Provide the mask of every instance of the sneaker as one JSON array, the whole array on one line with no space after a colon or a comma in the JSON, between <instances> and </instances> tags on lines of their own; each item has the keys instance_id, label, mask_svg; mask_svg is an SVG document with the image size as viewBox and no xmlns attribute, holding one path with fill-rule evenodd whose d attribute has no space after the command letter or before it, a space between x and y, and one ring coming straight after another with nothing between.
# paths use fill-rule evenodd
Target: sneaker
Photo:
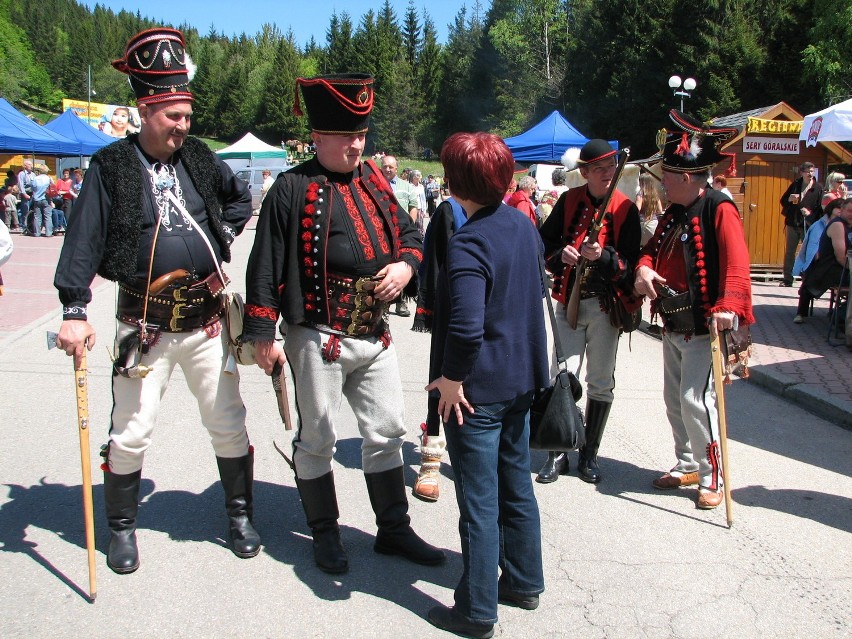
<instances>
[{"instance_id":1,"label":"sneaker","mask_svg":"<svg viewBox=\"0 0 852 639\"><path fill-rule=\"evenodd\" d=\"M797 314L792 321L796 324L802 324L804 323L804 319L802 315Z\"/></svg>"},{"instance_id":2,"label":"sneaker","mask_svg":"<svg viewBox=\"0 0 852 639\"><path fill-rule=\"evenodd\" d=\"M401 301L396 305L396 314L401 317L410 317L410 312L405 302Z\"/></svg>"},{"instance_id":3,"label":"sneaker","mask_svg":"<svg viewBox=\"0 0 852 639\"><path fill-rule=\"evenodd\" d=\"M781 287L792 287L792 282L782 281L780 281L778 286Z\"/></svg>"}]
</instances>

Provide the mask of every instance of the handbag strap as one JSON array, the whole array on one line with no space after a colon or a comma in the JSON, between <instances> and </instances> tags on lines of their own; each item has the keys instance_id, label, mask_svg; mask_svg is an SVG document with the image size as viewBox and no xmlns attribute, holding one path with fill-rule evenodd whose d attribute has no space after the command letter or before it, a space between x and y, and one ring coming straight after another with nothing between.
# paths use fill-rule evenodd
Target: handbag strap
<instances>
[{"instance_id":1,"label":"handbag strap","mask_svg":"<svg viewBox=\"0 0 852 639\"><path fill-rule=\"evenodd\" d=\"M543 256L539 254L539 261L541 280L547 303L557 359L559 365L566 363L567 358L563 350L556 321L550 290L549 279L545 271Z\"/></svg>"}]
</instances>

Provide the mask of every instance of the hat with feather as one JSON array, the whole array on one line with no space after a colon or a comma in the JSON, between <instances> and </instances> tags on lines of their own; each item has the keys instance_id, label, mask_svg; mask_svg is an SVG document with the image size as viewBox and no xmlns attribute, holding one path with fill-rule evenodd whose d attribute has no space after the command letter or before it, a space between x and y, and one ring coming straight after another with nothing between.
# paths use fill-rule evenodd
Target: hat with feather
<instances>
[{"instance_id":1,"label":"hat with feather","mask_svg":"<svg viewBox=\"0 0 852 639\"><path fill-rule=\"evenodd\" d=\"M189 82L194 75L196 68L186 50L184 36L179 30L168 28L155 28L142 31L131 38L126 45L124 56L112 62L113 67L129 76L129 81L134 91L138 104L150 104L171 101L193 101L193 95L189 89Z\"/></svg>"},{"instance_id":2,"label":"hat with feather","mask_svg":"<svg viewBox=\"0 0 852 639\"><path fill-rule=\"evenodd\" d=\"M731 158L731 164L725 174L732 177L736 175L735 154L721 152L721 146L739 132L736 128L724 127L713 127L705 124L699 120L673 108L668 114L674 126L671 130L663 128L658 132L657 141L663 169L670 172L687 173L698 173L707 171L720 162Z\"/></svg>"},{"instance_id":3,"label":"hat with feather","mask_svg":"<svg viewBox=\"0 0 852 639\"><path fill-rule=\"evenodd\" d=\"M609 142L603 139L591 139L580 148L572 147L567 149L561 158L561 163L569 170L580 167L590 165L615 156L619 152L611 146Z\"/></svg>"}]
</instances>

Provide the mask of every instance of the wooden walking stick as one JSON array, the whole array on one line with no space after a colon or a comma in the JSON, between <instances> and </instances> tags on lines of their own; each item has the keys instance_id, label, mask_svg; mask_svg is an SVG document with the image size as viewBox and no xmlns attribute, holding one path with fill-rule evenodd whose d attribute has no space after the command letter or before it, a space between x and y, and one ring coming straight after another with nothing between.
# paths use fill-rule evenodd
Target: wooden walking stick
<instances>
[{"instance_id":1,"label":"wooden walking stick","mask_svg":"<svg viewBox=\"0 0 852 639\"><path fill-rule=\"evenodd\" d=\"M94 602L97 594L93 506L89 432L88 391L86 346L84 345L78 366L75 361L74 368L79 440L80 444L85 532L88 557L90 601ZM47 346L49 351L56 346L57 333L47 331Z\"/></svg>"},{"instance_id":2,"label":"wooden walking stick","mask_svg":"<svg viewBox=\"0 0 852 639\"><path fill-rule=\"evenodd\" d=\"M86 543L88 555L89 581L90 598L94 602L97 594L93 508L91 464L90 455L88 395L86 350L84 346L79 366L75 366L75 380L77 409L83 485L83 497Z\"/></svg>"},{"instance_id":3,"label":"wooden walking stick","mask_svg":"<svg viewBox=\"0 0 852 639\"><path fill-rule=\"evenodd\" d=\"M716 335L711 337L711 349L712 367L717 403L718 417L719 421L721 462L727 525L731 528L733 521L730 468L727 445L727 434L726 411L724 388L724 375L721 346L721 332L717 331Z\"/></svg>"}]
</instances>

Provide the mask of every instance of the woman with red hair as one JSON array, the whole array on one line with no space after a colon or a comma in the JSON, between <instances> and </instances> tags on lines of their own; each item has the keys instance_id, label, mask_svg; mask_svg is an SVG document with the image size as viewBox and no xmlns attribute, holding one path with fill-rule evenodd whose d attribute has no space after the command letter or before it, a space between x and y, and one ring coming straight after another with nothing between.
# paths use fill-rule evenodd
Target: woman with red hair
<instances>
[{"instance_id":1,"label":"woman with red hair","mask_svg":"<svg viewBox=\"0 0 852 639\"><path fill-rule=\"evenodd\" d=\"M471 637L492 637L498 602L531 610L538 606L540 592L544 591L539 513L530 475L529 411L535 389L548 386L547 344L542 307L543 289L539 267L543 246L535 227L514 209L501 203L514 169L513 155L498 136L485 133L456 133L445 142L440 155L450 189L468 218L449 240L445 266L439 278L432 339L429 392L439 396L438 410L444 421L447 446L455 475L455 486L459 506L463 572L455 592L453 608L439 606L429 611L429 621L441 629Z\"/></svg>"}]
</instances>

